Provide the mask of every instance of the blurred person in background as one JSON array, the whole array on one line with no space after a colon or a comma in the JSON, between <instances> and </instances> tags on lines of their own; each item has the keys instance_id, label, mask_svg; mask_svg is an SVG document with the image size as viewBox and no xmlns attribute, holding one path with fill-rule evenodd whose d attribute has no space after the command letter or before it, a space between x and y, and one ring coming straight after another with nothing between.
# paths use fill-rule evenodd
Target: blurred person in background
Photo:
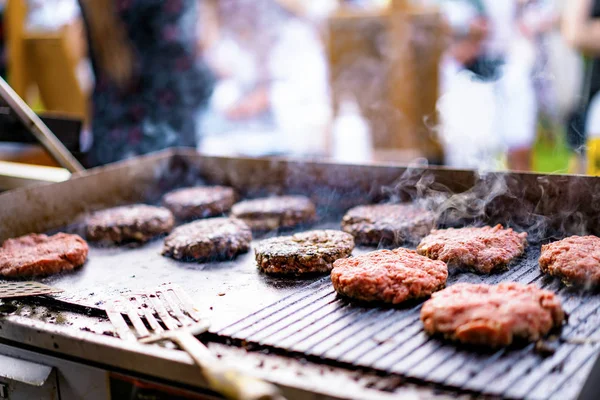
<instances>
[{"instance_id":1,"label":"blurred person in background","mask_svg":"<svg viewBox=\"0 0 600 400\"><path fill-rule=\"evenodd\" d=\"M441 97L437 104L441 124L439 133L444 149L446 165L457 168L496 169L500 151L500 144L494 128L495 99L493 85L479 78L469 69L483 54L483 41L486 37L487 22L482 17L482 10L479 5L469 0L447 0L440 3L441 9L447 23L449 32L446 50L442 58L440 69L440 89Z\"/></svg>"},{"instance_id":2,"label":"blurred person in background","mask_svg":"<svg viewBox=\"0 0 600 400\"><path fill-rule=\"evenodd\" d=\"M213 40L207 48L207 61L220 79L211 98L209 110L203 121L203 131L207 135L202 142L202 151L220 154L242 153L255 155L273 153L287 153L304 154L319 151L319 140L324 140L324 130L330 117L329 90L326 57L318 26L320 21L337 5L335 1L315 0L311 1L289 0L224 0L212 2L219 24Z\"/></svg>"},{"instance_id":3,"label":"blurred person in background","mask_svg":"<svg viewBox=\"0 0 600 400\"><path fill-rule=\"evenodd\" d=\"M521 6L519 0L444 0L450 2L460 1L469 4L474 13L469 22L469 29L476 28L484 37L477 55L471 62L465 62L465 68L474 74L471 79L484 85L475 89L485 98L485 102L474 104L479 109L486 106L486 115L493 119L490 135L494 137L494 141L500 141L506 150L506 163L509 169L518 170L529 170L531 166L531 149L535 138L537 109L532 76L536 53L519 32L518 28ZM490 100L490 91L494 94Z\"/></svg>"},{"instance_id":4,"label":"blurred person in background","mask_svg":"<svg viewBox=\"0 0 600 400\"><path fill-rule=\"evenodd\" d=\"M88 164L92 167L175 146L195 147L197 143L197 122L200 111L206 104L212 89L212 75L200 58L201 47L199 38L200 2L191 0L109 0L105 1L89 0L80 0L88 35L89 46L96 82L92 98L92 121L93 143L90 151Z\"/></svg>"},{"instance_id":5,"label":"blurred person in background","mask_svg":"<svg viewBox=\"0 0 600 400\"><path fill-rule=\"evenodd\" d=\"M570 121L569 130L569 143L573 149L579 152L580 164L585 150L586 137L596 138L600 137L600 0L570 0L566 3L563 25L563 33L568 43L588 57L587 68L579 113ZM600 154L600 150L596 139L589 142L592 146L588 150L588 173L598 174L600 167L597 163Z\"/></svg>"}]
</instances>

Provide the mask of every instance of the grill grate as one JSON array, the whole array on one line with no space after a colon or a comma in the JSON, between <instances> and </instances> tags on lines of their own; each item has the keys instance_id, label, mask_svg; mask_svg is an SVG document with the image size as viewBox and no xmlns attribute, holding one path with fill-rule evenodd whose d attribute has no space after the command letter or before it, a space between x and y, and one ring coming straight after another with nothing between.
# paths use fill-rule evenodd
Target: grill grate
<instances>
[{"instance_id":1,"label":"grill grate","mask_svg":"<svg viewBox=\"0 0 600 400\"><path fill-rule=\"evenodd\" d=\"M218 335L346 364L399 374L411 378L469 391L512 398L544 399L553 398L562 399L575 398L582 386L600 350L600 344L590 338L600 338L600 296L564 286L557 280L542 276L538 268L539 249L529 249L516 266L501 274L486 277L468 273L453 274L448 281L448 285L459 282L482 283L495 283L510 281L535 284L558 293L569 316L569 322L561 331L561 340L554 343L555 354L545 356L536 351L534 344L484 353L465 346L459 346L426 336L419 321L420 303L412 303L401 308L372 308L351 304L336 295L328 278L324 278L286 298L263 309L217 332Z\"/></svg>"}]
</instances>

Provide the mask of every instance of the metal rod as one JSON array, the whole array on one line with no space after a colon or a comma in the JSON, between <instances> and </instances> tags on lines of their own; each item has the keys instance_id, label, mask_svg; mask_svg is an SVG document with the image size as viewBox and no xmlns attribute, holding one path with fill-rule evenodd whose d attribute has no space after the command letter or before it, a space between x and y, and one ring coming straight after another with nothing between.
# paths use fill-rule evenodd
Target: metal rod
<instances>
[{"instance_id":1,"label":"metal rod","mask_svg":"<svg viewBox=\"0 0 600 400\"><path fill-rule=\"evenodd\" d=\"M84 171L84 167L78 162L68 150L52 132L31 109L16 93L8 84L4 79L0 78L0 96L14 112L24 125L35 137L39 142L62 167L73 173Z\"/></svg>"}]
</instances>

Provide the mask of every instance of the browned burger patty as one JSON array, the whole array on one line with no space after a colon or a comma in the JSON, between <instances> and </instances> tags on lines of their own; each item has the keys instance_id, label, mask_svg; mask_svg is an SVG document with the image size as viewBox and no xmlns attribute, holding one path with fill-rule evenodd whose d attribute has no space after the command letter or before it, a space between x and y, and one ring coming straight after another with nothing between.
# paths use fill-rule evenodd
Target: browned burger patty
<instances>
[{"instance_id":1,"label":"browned burger patty","mask_svg":"<svg viewBox=\"0 0 600 400\"><path fill-rule=\"evenodd\" d=\"M249 225L253 231L265 231L274 230L280 228L290 228L300 224L310 222L314 220L316 215L315 206L309 199L303 196L280 196L274 197L262 198L244 201L236 204L232 207L232 216L241 219Z\"/></svg>"},{"instance_id":2,"label":"browned burger patty","mask_svg":"<svg viewBox=\"0 0 600 400\"><path fill-rule=\"evenodd\" d=\"M52 236L41 234L33 234L6 240L0 248L0 275L7 277L26 277L46 275L72 270L83 265L86 260L89 248L86 242L78 235L59 233Z\"/></svg>"},{"instance_id":3,"label":"browned burger patty","mask_svg":"<svg viewBox=\"0 0 600 400\"><path fill-rule=\"evenodd\" d=\"M470 228L435 230L421 241L417 248L418 253L433 259L444 261L449 265L473 270L477 272L486 274L498 269L506 268L513 259L523 254L526 244L527 233L518 233L510 229L505 229L500 225L493 227Z\"/></svg>"},{"instance_id":4,"label":"browned burger patty","mask_svg":"<svg viewBox=\"0 0 600 400\"><path fill-rule=\"evenodd\" d=\"M174 225L174 218L171 212L165 208L139 204L136 205L124 206L98 211L86 219L86 231L88 240L95 241L108 241L116 243L131 242L145 242L159 235L167 233L171 231Z\"/></svg>"},{"instance_id":5,"label":"browned burger patty","mask_svg":"<svg viewBox=\"0 0 600 400\"><path fill-rule=\"evenodd\" d=\"M595 286L600 284L600 238L593 236L574 236L549 244L542 246L541 255L539 259L540 269L545 273L559 277L565 281L580 284L586 284Z\"/></svg>"},{"instance_id":6,"label":"browned burger patty","mask_svg":"<svg viewBox=\"0 0 600 400\"><path fill-rule=\"evenodd\" d=\"M494 347L509 346L515 337L530 341L536 341L548 333L552 328L561 326L566 319L559 298L552 292L540 289L533 285L524 285L512 282L495 285L459 283L432 295L431 299L424 303L421 312L421 319L428 334L440 334L449 339L464 343Z\"/></svg>"},{"instance_id":7,"label":"browned burger patty","mask_svg":"<svg viewBox=\"0 0 600 400\"><path fill-rule=\"evenodd\" d=\"M381 205L368 205L360 206L350 209L342 219L342 230L353 235L358 244L369 245L397 246L406 243L417 243L431 231L435 223L435 214L431 211L412 204L385 204Z\"/></svg>"},{"instance_id":8,"label":"browned burger patty","mask_svg":"<svg viewBox=\"0 0 600 400\"><path fill-rule=\"evenodd\" d=\"M248 251L252 237L250 228L242 221L230 218L213 218L193 222L176 228L165 240L162 254L179 260L205 262L212 261L231 260L237 255Z\"/></svg>"},{"instance_id":9,"label":"browned burger patty","mask_svg":"<svg viewBox=\"0 0 600 400\"><path fill-rule=\"evenodd\" d=\"M446 264L418 255L415 251L402 248L392 250L380 250L356 257L335 261L331 276L331 280L336 291L345 296L367 302L381 302L398 304L410 299L416 299L428 296L445 286L448 274Z\"/></svg>"},{"instance_id":10,"label":"browned burger patty","mask_svg":"<svg viewBox=\"0 0 600 400\"><path fill-rule=\"evenodd\" d=\"M255 256L259 269L270 274L283 274L300 276L305 274L324 273L330 272L335 260L348 257L354 248L354 241L352 236L344 232L331 230L316 230L297 234L290 236L278 237L261 241L255 246Z\"/></svg>"},{"instance_id":11,"label":"browned burger patty","mask_svg":"<svg viewBox=\"0 0 600 400\"><path fill-rule=\"evenodd\" d=\"M218 216L230 210L235 201L235 193L232 188L220 186L210 186L208 187L196 187L179 189L168 193L162 199L163 205L169 209L179 220L188 220Z\"/></svg>"}]
</instances>

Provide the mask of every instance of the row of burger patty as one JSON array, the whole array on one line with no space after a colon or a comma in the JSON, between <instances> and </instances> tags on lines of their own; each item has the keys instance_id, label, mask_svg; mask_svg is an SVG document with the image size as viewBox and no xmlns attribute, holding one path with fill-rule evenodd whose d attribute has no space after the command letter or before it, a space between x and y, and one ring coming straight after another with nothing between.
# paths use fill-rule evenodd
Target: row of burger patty
<instances>
[{"instance_id":1,"label":"row of burger patty","mask_svg":"<svg viewBox=\"0 0 600 400\"><path fill-rule=\"evenodd\" d=\"M500 346L510 344L514 337L536 340L564 322L566 317L555 294L530 285L507 283L496 285L457 284L444 290L449 268L466 268L484 275L506 267L524 252L527 234L514 232L501 226L472 228L433 230L436 215L413 204L362 205L352 209L343 217L342 230L316 230L262 240L254 248L257 265L264 273L295 276L330 272L334 289L343 296L365 302L400 304L406 300L432 297L422 306L421 317L426 331L466 343ZM232 188L214 186L179 189L163 197L164 208L138 204L102 210L86 218L87 240L120 243L135 241L143 242L162 234L170 233L164 241L163 254L179 260L200 262L230 259L249 250L253 231L266 231L309 223L315 219L315 205L303 196L282 196L236 202ZM5 241L0 251L0 273L5 276L45 275L75 268L84 263L88 252L87 244L80 237L61 233L53 236L31 235ZM570 238L543 246L540 267L544 271L575 283L589 282L599 278L600 262L593 256L600 239L590 236ZM401 248L377 251L350 258L355 242L364 245L399 246L404 243L419 243L416 251ZM176 219L183 221L202 218L173 229ZM219 216L229 211L232 217L207 218Z\"/></svg>"}]
</instances>

